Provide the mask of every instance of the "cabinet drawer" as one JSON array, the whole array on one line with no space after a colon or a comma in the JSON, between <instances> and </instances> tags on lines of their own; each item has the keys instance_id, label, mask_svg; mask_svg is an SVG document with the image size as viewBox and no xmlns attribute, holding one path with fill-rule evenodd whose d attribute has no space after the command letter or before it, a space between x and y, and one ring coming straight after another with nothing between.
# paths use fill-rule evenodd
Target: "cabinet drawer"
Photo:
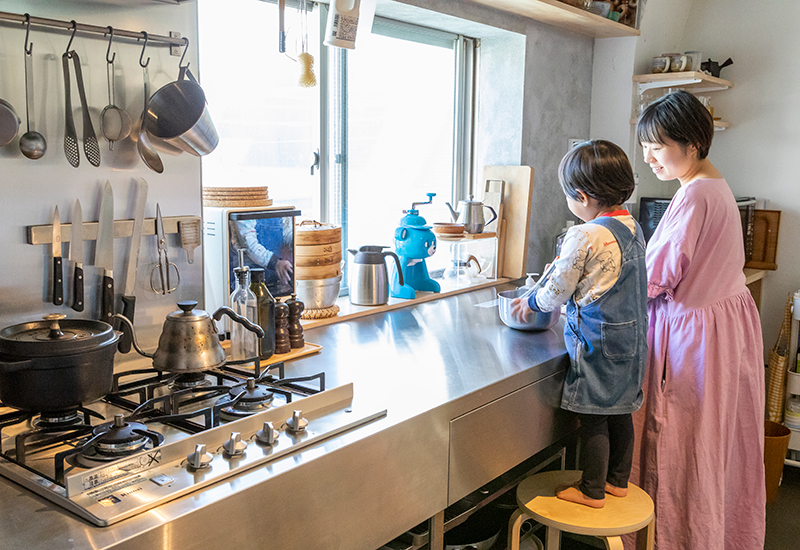
<instances>
[{"instance_id":1,"label":"cabinet drawer","mask_svg":"<svg viewBox=\"0 0 800 550\"><path fill-rule=\"evenodd\" d=\"M565 373L561 371L524 387L450 421L449 469L448 478L448 505L452 504L567 435L578 426L573 416L559 408Z\"/></svg>"}]
</instances>

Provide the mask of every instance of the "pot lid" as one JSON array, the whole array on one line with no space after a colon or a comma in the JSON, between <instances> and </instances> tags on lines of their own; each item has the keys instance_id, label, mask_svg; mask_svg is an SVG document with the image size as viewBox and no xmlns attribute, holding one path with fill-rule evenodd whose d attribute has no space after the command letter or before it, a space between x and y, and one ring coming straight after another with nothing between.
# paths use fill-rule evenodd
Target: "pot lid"
<instances>
[{"instance_id":1,"label":"pot lid","mask_svg":"<svg viewBox=\"0 0 800 550\"><path fill-rule=\"evenodd\" d=\"M199 302L192 300L191 300L177 302L177 306L181 309L172 312L167 316L167 320L176 322L187 323L196 323L210 317L207 311L199 309L195 309Z\"/></svg>"},{"instance_id":2,"label":"pot lid","mask_svg":"<svg viewBox=\"0 0 800 550\"><path fill-rule=\"evenodd\" d=\"M107 344L116 342L117 338L112 326L102 321L82 319L66 319L64 314L52 314L45 316L42 320L10 326L0 331L0 354L17 357L49 357L61 355L69 355L87 352Z\"/></svg>"}]
</instances>

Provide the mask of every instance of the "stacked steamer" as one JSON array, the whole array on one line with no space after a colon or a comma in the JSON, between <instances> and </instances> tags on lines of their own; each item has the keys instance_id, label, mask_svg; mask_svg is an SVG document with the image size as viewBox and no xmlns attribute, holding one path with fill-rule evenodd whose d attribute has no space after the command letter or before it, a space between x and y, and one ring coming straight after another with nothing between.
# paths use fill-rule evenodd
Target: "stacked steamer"
<instances>
[{"instance_id":1,"label":"stacked steamer","mask_svg":"<svg viewBox=\"0 0 800 550\"><path fill-rule=\"evenodd\" d=\"M262 207L271 206L273 202L268 195L268 189L265 185L258 187L203 187L203 206L235 208L238 207Z\"/></svg>"},{"instance_id":2,"label":"stacked steamer","mask_svg":"<svg viewBox=\"0 0 800 550\"><path fill-rule=\"evenodd\" d=\"M319 319L335 316L339 310L335 303L338 296L342 278L342 247L340 226L312 221L304 221L295 226L295 273L297 298L305 304L302 319Z\"/></svg>"}]
</instances>

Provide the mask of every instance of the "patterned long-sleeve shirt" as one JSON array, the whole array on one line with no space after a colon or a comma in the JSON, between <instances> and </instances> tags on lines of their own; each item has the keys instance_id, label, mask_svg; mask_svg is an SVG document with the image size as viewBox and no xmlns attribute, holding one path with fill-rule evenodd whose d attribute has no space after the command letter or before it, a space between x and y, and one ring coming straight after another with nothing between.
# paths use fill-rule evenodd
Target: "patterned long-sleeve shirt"
<instances>
[{"instance_id":1,"label":"patterned long-sleeve shirt","mask_svg":"<svg viewBox=\"0 0 800 550\"><path fill-rule=\"evenodd\" d=\"M621 264L621 251L612 233L600 225L588 223L571 227L564 238L560 254L554 261L555 267L545 285L529 298L529 305L532 309L546 312L555 310L566 303L573 295L578 306L583 306L595 301L614 285L619 276ZM620 214L613 217L635 232L634 218L626 211Z\"/></svg>"}]
</instances>

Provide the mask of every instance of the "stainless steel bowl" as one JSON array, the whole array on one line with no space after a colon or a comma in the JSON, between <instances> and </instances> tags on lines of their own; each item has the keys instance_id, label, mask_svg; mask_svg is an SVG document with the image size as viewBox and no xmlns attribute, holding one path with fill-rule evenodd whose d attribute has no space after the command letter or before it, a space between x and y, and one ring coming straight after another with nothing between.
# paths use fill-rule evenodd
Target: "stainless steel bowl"
<instances>
[{"instance_id":1,"label":"stainless steel bowl","mask_svg":"<svg viewBox=\"0 0 800 550\"><path fill-rule=\"evenodd\" d=\"M306 309L324 309L334 305L338 297L341 285L342 275L324 279L302 280L296 280L296 291L297 299L303 302Z\"/></svg>"},{"instance_id":2,"label":"stainless steel bowl","mask_svg":"<svg viewBox=\"0 0 800 550\"><path fill-rule=\"evenodd\" d=\"M504 324L514 329L529 331L537 331L546 330L557 324L560 314L560 309L545 313L543 312L533 311L529 314L526 322L521 323L511 314L511 304L512 300L520 296L529 289L525 287L512 290L502 291L498 293L498 308L500 317Z\"/></svg>"}]
</instances>

